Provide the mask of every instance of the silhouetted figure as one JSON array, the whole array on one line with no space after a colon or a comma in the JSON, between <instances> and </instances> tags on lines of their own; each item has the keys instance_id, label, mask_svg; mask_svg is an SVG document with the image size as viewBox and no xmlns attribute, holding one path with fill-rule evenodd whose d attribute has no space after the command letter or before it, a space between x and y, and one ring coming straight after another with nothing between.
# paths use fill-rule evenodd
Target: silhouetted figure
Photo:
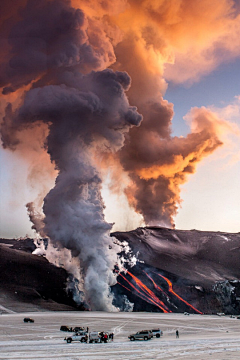
<instances>
[{"instance_id":1,"label":"silhouetted figure","mask_svg":"<svg viewBox=\"0 0 240 360\"><path fill-rule=\"evenodd\" d=\"M101 342L105 341L104 340L104 334L105 333L101 332L99 334L101 337Z\"/></svg>"},{"instance_id":2,"label":"silhouetted figure","mask_svg":"<svg viewBox=\"0 0 240 360\"><path fill-rule=\"evenodd\" d=\"M108 335L106 334L104 334L104 343L107 343L108 337Z\"/></svg>"},{"instance_id":3,"label":"silhouetted figure","mask_svg":"<svg viewBox=\"0 0 240 360\"><path fill-rule=\"evenodd\" d=\"M87 327L87 334L89 331L89 327Z\"/></svg>"},{"instance_id":4,"label":"silhouetted figure","mask_svg":"<svg viewBox=\"0 0 240 360\"><path fill-rule=\"evenodd\" d=\"M176 330L176 338L179 338L179 332L180 331Z\"/></svg>"}]
</instances>

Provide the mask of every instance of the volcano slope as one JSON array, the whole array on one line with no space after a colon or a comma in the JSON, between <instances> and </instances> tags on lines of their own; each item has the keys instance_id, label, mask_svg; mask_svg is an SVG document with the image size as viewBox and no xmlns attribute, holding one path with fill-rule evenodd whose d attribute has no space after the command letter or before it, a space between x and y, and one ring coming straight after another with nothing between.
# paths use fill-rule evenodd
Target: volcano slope
<instances>
[{"instance_id":1,"label":"volcano slope","mask_svg":"<svg viewBox=\"0 0 240 360\"><path fill-rule=\"evenodd\" d=\"M127 232L116 232L111 234L113 241L122 245L122 251L120 255L125 259L125 271L120 274L117 266L113 271L118 274L116 285L112 287L115 297L114 304L122 310L165 312L178 312L216 314L217 313L240 314L240 233L233 234L218 232L205 232L194 230L187 231L170 229L158 227L146 227ZM70 275L63 269L50 264L46 258L31 254L37 247L32 239L12 240L0 239L0 304L13 311L66 310L85 310L84 304L80 305L74 302L72 293L67 290L67 285ZM45 243L47 248L47 239Z\"/></svg>"},{"instance_id":2,"label":"volcano slope","mask_svg":"<svg viewBox=\"0 0 240 360\"><path fill-rule=\"evenodd\" d=\"M47 259L41 256L33 255L32 252L37 248L32 239L0 239L0 305L4 308L10 309L10 311L19 312L23 311L60 310L73 310L78 307L72 299L71 294L67 293L66 286L69 275L63 268L59 268L49 263Z\"/></svg>"},{"instance_id":3,"label":"volcano slope","mask_svg":"<svg viewBox=\"0 0 240 360\"><path fill-rule=\"evenodd\" d=\"M127 232L116 232L111 235L120 241L123 247L122 256L128 259L131 264L133 258L137 258L136 266L132 267L126 266L128 271L123 277L119 275L116 293L126 294L130 301L134 303L134 310L139 311L143 310L154 311L192 312L216 313L221 312L232 314L240 314L240 261L240 233L233 234L218 232L209 232L193 230L186 231L157 227L146 227ZM165 304L166 308L156 299L154 295ZM129 245L131 251L127 250Z\"/></svg>"}]
</instances>

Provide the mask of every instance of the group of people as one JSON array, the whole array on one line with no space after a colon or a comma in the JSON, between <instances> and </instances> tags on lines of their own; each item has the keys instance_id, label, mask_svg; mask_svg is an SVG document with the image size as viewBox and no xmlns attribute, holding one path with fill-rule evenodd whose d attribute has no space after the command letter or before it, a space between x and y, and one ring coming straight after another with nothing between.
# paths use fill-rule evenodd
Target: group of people
<instances>
[{"instance_id":1,"label":"group of people","mask_svg":"<svg viewBox=\"0 0 240 360\"><path fill-rule=\"evenodd\" d=\"M110 334L103 332L100 333L101 337L101 340L102 342L107 343L108 339L109 340L113 341L114 334L112 333L110 333Z\"/></svg>"}]
</instances>

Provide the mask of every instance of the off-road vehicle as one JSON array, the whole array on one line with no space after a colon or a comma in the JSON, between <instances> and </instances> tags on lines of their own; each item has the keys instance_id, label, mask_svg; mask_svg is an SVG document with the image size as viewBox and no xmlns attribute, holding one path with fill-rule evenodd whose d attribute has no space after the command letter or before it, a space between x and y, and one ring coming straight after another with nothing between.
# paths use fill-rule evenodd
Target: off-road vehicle
<instances>
[{"instance_id":1,"label":"off-road vehicle","mask_svg":"<svg viewBox=\"0 0 240 360\"><path fill-rule=\"evenodd\" d=\"M76 333L76 332L85 331L85 328L84 327L76 326L77 327L73 327L72 330L72 331Z\"/></svg>"},{"instance_id":2,"label":"off-road vehicle","mask_svg":"<svg viewBox=\"0 0 240 360\"><path fill-rule=\"evenodd\" d=\"M70 342L75 341L86 342L86 344L88 340L88 336L86 332L79 332L75 334L68 337L64 337L66 338L64 340L68 343L72 343Z\"/></svg>"},{"instance_id":3,"label":"off-road vehicle","mask_svg":"<svg viewBox=\"0 0 240 360\"><path fill-rule=\"evenodd\" d=\"M95 331L91 331L89 334L89 343L97 343L102 342L102 332Z\"/></svg>"},{"instance_id":4,"label":"off-road vehicle","mask_svg":"<svg viewBox=\"0 0 240 360\"><path fill-rule=\"evenodd\" d=\"M34 323L34 319L30 318L25 318L22 320L26 323L31 322L29 323Z\"/></svg>"},{"instance_id":5,"label":"off-road vehicle","mask_svg":"<svg viewBox=\"0 0 240 360\"><path fill-rule=\"evenodd\" d=\"M134 334L132 334L129 336L128 337L131 341L138 340L150 340L153 336L152 332L150 331L152 330L143 330L141 331L140 331Z\"/></svg>"},{"instance_id":6,"label":"off-road vehicle","mask_svg":"<svg viewBox=\"0 0 240 360\"><path fill-rule=\"evenodd\" d=\"M63 331L72 332L72 328L68 326L63 325L60 327L60 331Z\"/></svg>"},{"instance_id":7,"label":"off-road vehicle","mask_svg":"<svg viewBox=\"0 0 240 360\"><path fill-rule=\"evenodd\" d=\"M158 327L158 329L153 329L151 330L153 334L153 336L156 336L156 338L160 338L163 334L162 329L161 331Z\"/></svg>"}]
</instances>

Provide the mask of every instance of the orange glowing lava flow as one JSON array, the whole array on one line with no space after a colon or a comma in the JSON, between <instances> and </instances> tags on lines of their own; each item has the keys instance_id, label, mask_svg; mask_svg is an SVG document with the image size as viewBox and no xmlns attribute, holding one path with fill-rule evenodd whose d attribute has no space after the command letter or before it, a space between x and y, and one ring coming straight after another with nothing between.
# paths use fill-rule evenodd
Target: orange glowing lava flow
<instances>
[{"instance_id":1,"label":"orange glowing lava flow","mask_svg":"<svg viewBox=\"0 0 240 360\"><path fill-rule=\"evenodd\" d=\"M142 290L137 289L127 278L120 273L119 275L135 290L136 290L138 294L136 295L138 296L145 301L146 301L149 303L151 303L160 308L163 312L168 313L169 311L164 304L156 297L154 293L152 293L150 289L149 289L136 277L128 271L128 274L133 277L138 287ZM128 288L123 285L124 284L118 283L125 288L129 291L130 291ZM152 297L150 294L151 292L153 295ZM162 303L164 306L163 308Z\"/></svg>"},{"instance_id":2,"label":"orange glowing lava flow","mask_svg":"<svg viewBox=\"0 0 240 360\"><path fill-rule=\"evenodd\" d=\"M142 283L140 279L139 279L130 272L128 270L127 272L134 280L140 289L149 297L156 302L163 311L167 313L167 312L171 312L163 302L149 289L146 285Z\"/></svg>"},{"instance_id":3,"label":"orange glowing lava flow","mask_svg":"<svg viewBox=\"0 0 240 360\"><path fill-rule=\"evenodd\" d=\"M146 275L152 282L156 290L160 291L161 292L168 298L168 296L164 290L159 286L158 286L148 273L147 273L144 271L143 271Z\"/></svg>"},{"instance_id":4,"label":"orange glowing lava flow","mask_svg":"<svg viewBox=\"0 0 240 360\"><path fill-rule=\"evenodd\" d=\"M171 281L162 275L160 274L156 274L159 276L164 279L167 283L169 288L169 292L176 296L176 297L187 305L195 311L200 314L202 314L202 312L201 312L194 307L185 300L182 298L175 292L173 290Z\"/></svg>"},{"instance_id":5,"label":"orange glowing lava flow","mask_svg":"<svg viewBox=\"0 0 240 360\"><path fill-rule=\"evenodd\" d=\"M120 274L125 281L129 283L129 285L131 285L139 294L136 294L138 297L147 302L151 304L153 303L154 305L158 306L155 302L150 299L149 299L143 294L141 294L141 292L133 285L121 274ZM119 282L117 282L117 283L130 292L133 293L132 291L121 283Z\"/></svg>"}]
</instances>

